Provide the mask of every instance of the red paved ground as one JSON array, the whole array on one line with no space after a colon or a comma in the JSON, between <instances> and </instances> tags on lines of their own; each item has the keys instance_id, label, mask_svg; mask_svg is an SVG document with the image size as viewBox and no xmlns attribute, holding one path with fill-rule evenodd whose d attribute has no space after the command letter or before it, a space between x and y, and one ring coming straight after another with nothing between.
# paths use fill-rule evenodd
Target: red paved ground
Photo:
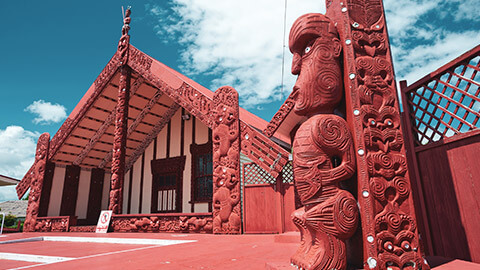
<instances>
[{"instance_id":1,"label":"red paved ground","mask_svg":"<svg viewBox=\"0 0 480 270\"><path fill-rule=\"evenodd\" d=\"M6 244L0 246L0 252L31 254L64 257L75 257L75 260L42 265L33 263L12 261L0 261L0 269L7 269L29 265L35 265L31 269L150 269L265 269L266 263L282 264L287 265L291 254L296 250L297 243L280 243L274 241L275 235L229 235L223 236L200 234L192 234L110 233L106 235L91 233L23 233L0 238L0 241L43 236L108 237L165 239L180 240L197 240L197 242L165 246L85 243L38 241L37 242Z\"/></svg>"},{"instance_id":2,"label":"red paved ground","mask_svg":"<svg viewBox=\"0 0 480 270\"><path fill-rule=\"evenodd\" d=\"M41 241L22 243L4 244L0 245L0 252L16 253L76 258L74 260L47 264L8 260L0 260L0 269L85 269L226 269L296 269L289 266L289 258L297 248L298 242L298 235L227 235L223 236L202 234L167 234L137 233L110 233L106 234L84 233L19 233L0 237L0 241L45 236L92 237L127 238L138 238L184 240L197 240L197 242L179 244L167 246L93 243L59 242ZM434 268L439 270L462 269L469 270L480 269L480 265L462 261L456 260Z\"/></svg>"}]
</instances>

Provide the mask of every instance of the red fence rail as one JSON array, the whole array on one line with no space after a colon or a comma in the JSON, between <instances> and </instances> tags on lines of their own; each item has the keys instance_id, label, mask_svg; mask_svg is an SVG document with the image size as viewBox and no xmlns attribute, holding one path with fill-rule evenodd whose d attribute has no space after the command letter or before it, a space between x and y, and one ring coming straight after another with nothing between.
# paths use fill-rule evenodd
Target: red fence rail
<instances>
[{"instance_id":1,"label":"red fence rail","mask_svg":"<svg viewBox=\"0 0 480 270\"><path fill-rule=\"evenodd\" d=\"M441 139L472 130L480 128L480 44L469 51L433 72L411 85L407 87L404 81L400 82L402 92L405 111L409 113L416 145L422 145L441 140Z\"/></svg>"}]
</instances>

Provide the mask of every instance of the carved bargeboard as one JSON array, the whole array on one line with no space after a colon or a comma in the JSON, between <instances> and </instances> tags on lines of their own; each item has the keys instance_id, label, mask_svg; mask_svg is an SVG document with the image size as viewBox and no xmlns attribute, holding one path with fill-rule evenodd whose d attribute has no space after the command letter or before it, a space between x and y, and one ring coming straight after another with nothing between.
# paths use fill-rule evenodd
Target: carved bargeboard
<instances>
[{"instance_id":1,"label":"carved bargeboard","mask_svg":"<svg viewBox=\"0 0 480 270\"><path fill-rule=\"evenodd\" d=\"M30 184L30 192L29 194L27 211L23 229L26 233L27 232L35 231L35 226L37 219L39 211L40 201L40 197L42 192L43 184L45 173L50 139L50 135L47 133L43 133L38 140L34 164L32 172L28 177L31 177Z\"/></svg>"}]
</instances>

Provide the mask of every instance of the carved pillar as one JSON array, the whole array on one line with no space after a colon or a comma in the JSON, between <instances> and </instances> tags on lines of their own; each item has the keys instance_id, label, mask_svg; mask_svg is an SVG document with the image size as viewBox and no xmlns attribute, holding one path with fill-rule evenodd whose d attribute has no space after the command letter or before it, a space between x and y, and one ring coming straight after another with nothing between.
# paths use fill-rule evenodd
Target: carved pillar
<instances>
[{"instance_id":1,"label":"carved pillar","mask_svg":"<svg viewBox=\"0 0 480 270\"><path fill-rule=\"evenodd\" d=\"M357 162L358 190L358 199L361 211L364 256L363 261L365 269L429 269L424 261L419 240L405 152L402 132L400 126L400 118L392 63L382 1L378 0L327 0L327 15L336 23L343 49L344 67L344 80L346 95L347 120L352 130Z\"/></svg>"},{"instance_id":2,"label":"carved pillar","mask_svg":"<svg viewBox=\"0 0 480 270\"><path fill-rule=\"evenodd\" d=\"M113 148L111 174L111 183L109 205L109 210L112 210L114 214L122 214L123 186L125 174L125 162L128 122L128 107L130 92L131 69L127 66L130 36L129 36L128 32L130 28L129 24L131 20L130 16L131 12L130 7L128 7L125 13L124 20L124 24L122 28L122 35L119 41L117 53L121 61L119 87L115 118L115 126Z\"/></svg>"},{"instance_id":3,"label":"carved pillar","mask_svg":"<svg viewBox=\"0 0 480 270\"><path fill-rule=\"evenodd\" d=\"M112 159L111 178L110 200L109 205L109 210L112 210L114 214L122 214L122 202L123 186L125 174L125 161L127 136L128 122L127 115L128 117L128 102L129 96L131 71L128 66L121 66L121 74L119 83L118 102L117 100L116 113L115 128Z\"/></svg>"},{"instance_id":4,"label":"carved pillar","mask_svg":"<svg viewBox=\"0 0 480 270\"><path fill-rule=\"evenodd\" d=\"M36 151L34 167L32 173L28 176L31 177L29 198L26 216L24 224L24 232L30 232L35 230L35 226L39 211L40 199L41 196L46 167L50 139L50 135L47 133L43 133L38 140Z\"/></svg>"},{"instance_id":5,"label":"carved pillar","mask_svg":"<svg viewBox=\"0 0 480 270\"><path fill-rule=\"evenodd\" d=\"M236 234L240 233L241 222L240 215L240 186L239 182L240 176L240 163L239 114L238 93L231 87L226 86L218 89L215 93L213 99L213 109L212 113L213 125L212 130L213 152L213 164L214 168L213 183L213 232L216 234Z\"/></svg>"}]
</instances>

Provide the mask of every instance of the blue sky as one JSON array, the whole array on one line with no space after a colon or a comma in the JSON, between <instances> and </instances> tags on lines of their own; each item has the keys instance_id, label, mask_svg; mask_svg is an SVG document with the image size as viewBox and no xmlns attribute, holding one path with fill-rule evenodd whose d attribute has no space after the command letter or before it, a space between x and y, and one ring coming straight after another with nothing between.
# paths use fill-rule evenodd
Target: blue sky
<instances>
[{"instance_id":1,"label":"blue sky","mask_svg":"<svg viewBox=\"0 0 480 270\"><path fill-rule=\"evenodd\" d=\"M0 174L21 178L32 163L37 137L44 132L49 132L52 137L114 53L120 36L122 23L121 6L132 5L131 41L136 47L169 66L185 74L213 91L223 85L231 85L239 91L242 106L269 121L291 90L296 78L290 74L291 54L285 49L285 66L284 85L282 93L282 50L284 1L266 0L223 1L203 0L138 1L18 1L2 2L2 14L0 82ZM480 8L476 0L384 0L397 80L406 79L412 82L480 43ZM320 0L289 0L287 6L287 39L289 27L299 15L309 12L325 12L324 2ZM0 189L0 201L13 198L11 189Z\"/></svg>"}]
</instances>

